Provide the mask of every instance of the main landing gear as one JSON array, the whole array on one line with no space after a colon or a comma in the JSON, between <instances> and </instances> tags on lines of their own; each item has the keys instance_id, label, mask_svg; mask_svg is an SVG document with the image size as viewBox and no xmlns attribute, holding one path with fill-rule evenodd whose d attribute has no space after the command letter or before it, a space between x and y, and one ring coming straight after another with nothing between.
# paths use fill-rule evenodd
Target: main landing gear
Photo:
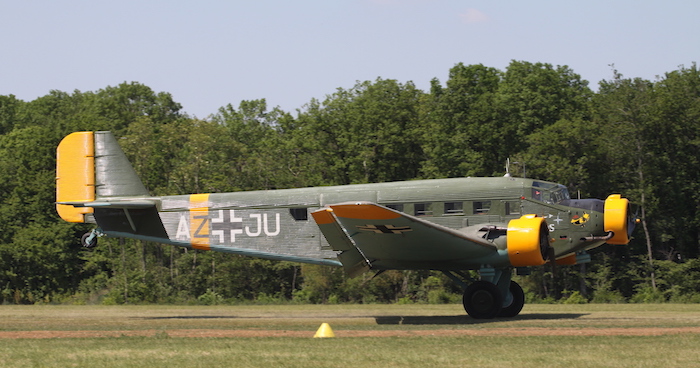
<instances>
[{"instance_id":1,"label":"main landing gear","mask_svg":"<svg viewBox=\"0 0 700 368\"><path fill-rule=\"evenodd\" d=\"M500 291L496 285L487 281L476 281L469 285L466 289L463 296L463 305L467 313L472 317L476 319L491 319L496 317L502 308L503 302L503 298Z\"/></svg>"},{"instance_id":2,"label":"main landing gear","mask_svg":"<svg viewBox=\"0 0 700 368\"><path fill-rule=\"evenodd\" d=\"M509 289L504 299L499 287L490 282L481 280L474 282L467 287L463 296L463 305L467 313L472 317L476 319L491 319L497 317L514 317L518 315L523 308L525 299L523 290L516 282L510 281Z\"/></svg>"},{"instance_id":3,"label":"main landing gear","mask_svg":"<svg viewBox=\"0 0 700 368\"><path fill-rule=\"evenodd\" d=\"M452 273L446 272L445 273L464 287L463 302L464 309L472 318L479 319L492 319L498 317L508 318L517 316L521 311L524 305L525 299L523 290L518 283L511 280L510 270L483 269L480 271L482 280L474 281L467 286Z\"/></svg>"},{"instance_id":4,"label":"main landing gear","mask_svg":"<svg viewBox=\"0 0 700 368\"><path fill-rule=\"evenodd\" d=\"M523 290L518 283L514 281L510 281L509 290L509 295L513 297L509 302L503 306L497 316L500 317L514 317L518 315L522 309L524 305L525 301L525 296Z\"/></svg>"}]
</instances>

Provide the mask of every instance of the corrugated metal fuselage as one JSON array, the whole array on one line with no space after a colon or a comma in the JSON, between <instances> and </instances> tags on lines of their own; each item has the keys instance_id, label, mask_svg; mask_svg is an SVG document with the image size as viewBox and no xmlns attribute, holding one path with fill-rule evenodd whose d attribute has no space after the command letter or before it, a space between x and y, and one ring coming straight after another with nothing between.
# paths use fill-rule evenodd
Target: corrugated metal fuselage
<instances>
[{"instance_id":1,"label":"corrugated metal fuselage","mask_svg":"<svg viewBox=\"0 0 700 368\"><path fill-rule=\"evenodd\" d=\"M459 178L275 190L168 196L147 199L155 201L168 239L112 231L105 231L109 235L140 238L200 249L208 249L265 258L333 265L341 265L337 260L338 250L330 246L309 214L330 204L366 201L380 204L446 227L458 230L481 224L507 226L508 221L518 218L524 214L534 214L546 218L557 257L601 245L603 241L582 241L585 236L602 232L602 213L548 203L532 197L534 192L544 189L533 186L533 179L503 177L490 178ZM474 269L483 266L482 260L465 258L460 260L437 259L426 265L424 255L404 254L398 259L377 263L380 267L394 269L428 268L450 270ZM585 213L589 221L575 223Z\"/></svg>"}]
</instances>

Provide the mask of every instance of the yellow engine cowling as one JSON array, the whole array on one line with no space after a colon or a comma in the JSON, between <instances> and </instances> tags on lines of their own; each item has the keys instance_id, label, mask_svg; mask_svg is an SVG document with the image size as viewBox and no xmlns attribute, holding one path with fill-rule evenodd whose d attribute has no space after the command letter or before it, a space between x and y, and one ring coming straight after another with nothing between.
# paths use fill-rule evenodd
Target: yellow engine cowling
<instances>
[{"instance_id":1,"label":"yellow engine cowling","mask_svg":"<svg viewBox=\"0 0 700 368\"><path fill-rule=\"evenodd\" d=\"M629 202L626 198L622 198L619 194L614 194L609 196L605 201L604 208L604 231L613 232L613 237L607 241L608 244L619 245L625 245L629 243L628 227L629 225Z\"/></svg>"},{"instance_id":2,"label":"yellow engine cowling","mask_svg":"<svg viewBox=\"0 0 700 368\"><path fill-rule=\"evenodd\" d=\"M525 215L518 219L511 220L508 224L507 233L507 246L508 256L511 264L516 267L535 266L541 265L545 263L545 257L549 247L549 231L545 219L534 215Z\"/></svg>"}]
</instances>

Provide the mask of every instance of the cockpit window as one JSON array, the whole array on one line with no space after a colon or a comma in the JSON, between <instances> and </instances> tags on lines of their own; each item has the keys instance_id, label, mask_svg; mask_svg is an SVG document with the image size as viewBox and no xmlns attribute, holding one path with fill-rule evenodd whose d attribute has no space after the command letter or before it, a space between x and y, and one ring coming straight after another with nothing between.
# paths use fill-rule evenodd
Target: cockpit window
<instances>
[{"instance_id":1,"label":"cockpit window","mask_svg":"<svg viewBox=\"0 0 700 368\"><path fill-rule=\"evenodd\" d=\"M557 204L564 200L571 199L567 188L560 184L547 183L543 182L539 182L535 181L532 185L532 198L535 200L544 201L542 202L553 204Z\"/></svg>"}]
</instances>

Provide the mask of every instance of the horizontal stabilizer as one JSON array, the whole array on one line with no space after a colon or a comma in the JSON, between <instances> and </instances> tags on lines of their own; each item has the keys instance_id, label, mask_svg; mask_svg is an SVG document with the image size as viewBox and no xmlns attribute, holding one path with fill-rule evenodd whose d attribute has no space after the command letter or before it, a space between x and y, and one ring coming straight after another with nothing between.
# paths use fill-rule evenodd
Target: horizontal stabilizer
<instances>
[{"instance_id":1,"label":"horizontal stabilizer","mask_svg":"<svg viewBox=\"0 0 700 368\"><path fill-rule=\"evenodd\" d=\"M133 209L145 208L154 207L157 205L157 202L153 200L141 199L134 200L128 199L118 201L102 201L80 202L57 202L57 204L64 205L68 205L76 207L101 208L110 208Z\"/></svg>"},{"instance_id":2,"label":"horizontal stabilizer","mask_svg":"<svg viewBox=\"0 0 700 368\"><path fill-rule=\"evenodd\" d=\"M155 206L144 208L95 208L94 215L96 221L104 233L109 234L110 232L127 233L164 239L168 239L168 236L157 210Z\"/></svg>"}]
</instances>

